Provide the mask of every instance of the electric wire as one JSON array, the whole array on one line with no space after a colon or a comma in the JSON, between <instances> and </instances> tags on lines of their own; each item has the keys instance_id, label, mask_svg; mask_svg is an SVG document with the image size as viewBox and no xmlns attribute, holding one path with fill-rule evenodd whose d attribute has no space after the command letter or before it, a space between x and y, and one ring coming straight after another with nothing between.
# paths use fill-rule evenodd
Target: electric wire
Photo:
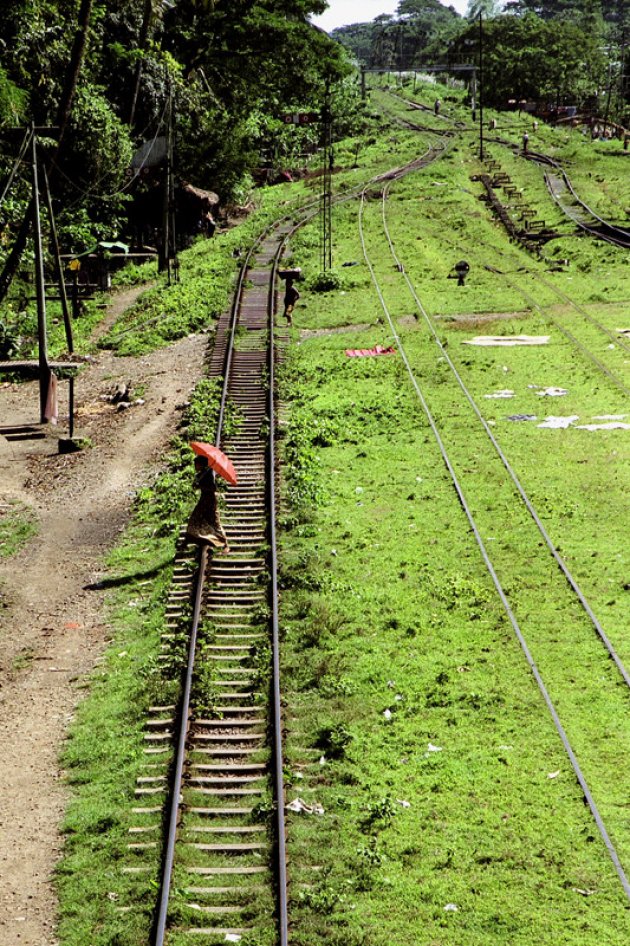
<instances>
[{"instance_id":1,"label":"electric wire","mask_svg":"<svg viewBox=\"0 0 630 946\"><path fill-rule=\"evenodd\" d=\"M15 178L29 148L32 140L33 131L30 127L25 134L18 155L15 160L13 167L9 175L5 186L0 198L0 207L2 206L13 184Z\"/></svg>"}]
</instances>

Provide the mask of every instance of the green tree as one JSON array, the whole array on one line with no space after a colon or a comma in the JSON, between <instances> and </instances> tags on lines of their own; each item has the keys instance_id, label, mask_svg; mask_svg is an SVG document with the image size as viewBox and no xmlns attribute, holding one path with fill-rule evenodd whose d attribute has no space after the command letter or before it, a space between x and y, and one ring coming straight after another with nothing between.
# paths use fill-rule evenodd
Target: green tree
<instances>
[{"instance_id":1,"label":"green tree","mask_svg":"<svg viewBox=\"0 0 630 946\"><path fill-rule=\"evenodd\" d=\"M503 107L509 99L526 99L555 104L569 103L578 105L593 98L605 75L605 61L597 36L588 34L576 24L565 23L560 31L553 22L544 21L532 13L522 17L501 16L485 23L483 29L484 55L484 101L496 107ZM479 31L477 24L472 24L451 47L451 53L459 62L469 58L471 48L478 47Z\"/></svg>"}]
</instances>

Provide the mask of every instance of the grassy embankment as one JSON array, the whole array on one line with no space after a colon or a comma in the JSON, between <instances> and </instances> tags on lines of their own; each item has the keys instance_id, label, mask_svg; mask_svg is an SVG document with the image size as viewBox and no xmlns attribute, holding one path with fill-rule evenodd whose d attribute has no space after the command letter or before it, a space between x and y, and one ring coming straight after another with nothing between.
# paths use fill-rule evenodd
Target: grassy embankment
<instances>
[{"instance_id":1,"label":"grassy embankment","mask_svg":"<svg viewBox=\"0 0 630 946\"><path fill-rule=\"evenodd\" d=\"M481 557L399 358L347 359L343 349L392 343L357 242L355 206L334 211L335 254L341 286L332 293L302 293L283 390L289 409L285 456L286 530L283 542L283 616L287 749L291 794L324 805L323 817L290 816L289 842L294 943L431 943L454 946L624 943L630 930L626 899ZM438 165L393 187L386 210L394 241L451 356L626 664L630 663L627 545L628 433L624 431L549 430L507 419L516 413L579 415L580 421L625 409L623 395L544 318L548 306L558 315L557 297L527 274L517 275L540 304L532 309L516 287L483 267L502 253L501 269L537 269L613 328L627 293L627 264L621 250L567 237L561 248L582 264L557 275L505 240L468 178L480 168L473 149L463 143ZM514 489L478 431L479 423L465 405L386 251L376 251L379 207L372 200L365 211L368 242L390 307L518 620L528 637L626 867L630 864L630 845L619 766L628 749L630 701L601 645L515 498ZM462 342L480 333L552 335L547 348L474 349ZM304 231L292 242L293 258L305 268L307 290L317 268L315 232ZM464 247L472 275L463 289L445 281ZM551 384L568 390L560 400L541 399L537 392ZM528 197L544 217L547 196L528 187ZM613 351L614 369L628 381L627 356ZM602 305L600 271L606 266L609 305ZM507 387L515 392L509 401L483 398ZM313 334L345 325L344 333Z\"/></svg>"},{"instance_id":2,"label":"grassy embankment","mask_svg":"<svg viewBox=\"0 0 630 946\"><path fill-rule=\"evenodd\" d=\"M123 873L122 867L132 867L138 862L126 846L136 779L143 767L143 731L148 705L170 699L174 694L173 678L156 671L177 528L185 519L192 498L190 488L190 452L183 441L212 438L216 402L214 385L205 383L198 389L179 439L175 443L167 471L139 497L136 518L118 549L110 557L103 588L108 588L112 643L94 679L80 685L89 691L78 712L64 759L73 796L65 824L65 854L57 875L60 898L60 941L66 946L78 944L132 946L146 942L149 917L156 893L158 851L155 855L155 872L149 876ZM174 336L214 325L211 317L228 304L228 290L237 265L232 251L245 246L266 221L320 193L318 177L290 187L278 187L265 192L260 213L218 239L201 242L181 256L181 283L176 287L151 289L113 328L107 340L121 353L134 353L167 342ZM343 174L349 186L391 166L390 150L400 147L411 157L416 147L416 137L391 134L383 146L380 140L363 141L358 168L353 167L357 143L348 141L337 150L337 163L349 169ZM162 312L175 314L163 323L154 317Z\"/></svg>"}]
</instances>

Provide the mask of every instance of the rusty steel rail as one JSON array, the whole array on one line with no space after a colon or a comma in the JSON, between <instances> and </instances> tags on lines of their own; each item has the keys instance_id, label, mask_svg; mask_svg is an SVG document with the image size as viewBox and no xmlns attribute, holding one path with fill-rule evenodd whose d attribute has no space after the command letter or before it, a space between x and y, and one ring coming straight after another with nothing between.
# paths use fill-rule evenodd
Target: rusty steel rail
<instances>
[{"instance_id":1,"label":"rusty steel rail","mask_svg":"<svg viewBox=\"0 0 630 946\"><path fill-rule=\"evenodd\" d=\"M552 168L552 173L545 173L545 181L550 194L562 210L578 227L595 237L623 248L630 248L630 231L606 221L588 206L579 196L565 170L559 162L545 154L529 151L521 156L540 165ZM568 190L576 209L573 213L561 199L561 190L562 186Z\"/></svg>"},{"instance_id":2,"label":"rusty steel rail","mask_svg":"<svg viewBox=\"0 0 630 946\"><path fill-rule=\"evenodd\" d=\"M266 409L269 425L266 470L268 520L271 549L270 567L270 601L272 630L273 764L276 823L275 868L280 946L286 946L288 934L285 837L278 637L277 555L275 534L274 423L275 412L273 376L274 363L273 322L275 303L275 282L279 260L290 231L281 225L269 280L265 325L255 313L250 317L254 345L266 331L268 339L266 363L270 378ZM176 845L181 824L181 799L184 791L186 758L190 740L191 712L191 694L199 627L205 595L213 593L206 590L209 567L207 550L203 547L200 557L187 662L180 705L176 757L170 789L167 838L164 847L159 901L152 936L153 946L162 946L167 934L169 906ZM253 372L262 378L262 362L255 351L239 353L235 353L235 335L244 301L245 278L256 250L261 248L274 227L269 227L250 249L240 271L227 326L219 325L214 356L215 364L224 378L216 435L217 446L222 442L228 395L234 397L234 387L247 385L248 363L253 363ZM225 590L243 585L232 559L220 559L221 563L216 570L221 572ZM244 710L230 707L225 710L235 717L229 720L241 734L247 724ZM247 514L243 556L251 554L251 540L256 528ZM248 484L245 474L243 487L245 507L253 501L258 508L254 483ZM246 650L255 634L236 635L248 639L246 644L217 645L216 650ZM252 419L245 419L245 424L259 432L263 421L263 413L253 409ZM256 600L262 595L248 590L235 593ZM239 769L251 771L264 766L240 765ZM258 477L256 461L252 461L252 479ZM251 403L252 395L247 391L243 396L243 403ZM253 566L249 564L244 568L250 579L253 574ZM246 441L241 446L235 445L235 450L248 450ZM246 849L261 845L230 845ZM223 591L235 601L232 591ZM217 782L221 776L216 776L209 781ZM199 767L216 770L218 766ZM224 913L238 908L226 907ZM240 616L229 620L247 620Z\"/></svg>"}]
</instances>

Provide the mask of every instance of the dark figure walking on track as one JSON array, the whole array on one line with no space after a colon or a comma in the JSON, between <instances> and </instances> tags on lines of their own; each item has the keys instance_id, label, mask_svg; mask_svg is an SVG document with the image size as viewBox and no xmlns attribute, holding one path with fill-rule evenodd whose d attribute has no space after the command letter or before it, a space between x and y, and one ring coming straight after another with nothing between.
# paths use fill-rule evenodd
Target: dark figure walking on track
<instances>
[{"instance_id":1,"label":"dark figure walking on track","mask_svg":"<svg viewBox=\"0 0 630 946\"><path fill-rule=\"evenodd\" d=\"M294 287L292 278L287 278L286 287L284 298L284 317L286 317L288 325L292 326L292 315L295 304L300 297L298 290Z\"/></svg>"},{"instance_id":2,"label":"dark figure walking on track","mask_svg":"<svg viewBox=\"0 0 630 946\"><path fill-rule=\"evenodd\" d=\"M209 467L207 458L202 456L196 456L194 461L196 473L194 483L201 491L201 497L192 512L187 527L186 538L194 543L210 545L229 553L228 540L220 521L214 473Z\"/></svg>"}]
</instances>

